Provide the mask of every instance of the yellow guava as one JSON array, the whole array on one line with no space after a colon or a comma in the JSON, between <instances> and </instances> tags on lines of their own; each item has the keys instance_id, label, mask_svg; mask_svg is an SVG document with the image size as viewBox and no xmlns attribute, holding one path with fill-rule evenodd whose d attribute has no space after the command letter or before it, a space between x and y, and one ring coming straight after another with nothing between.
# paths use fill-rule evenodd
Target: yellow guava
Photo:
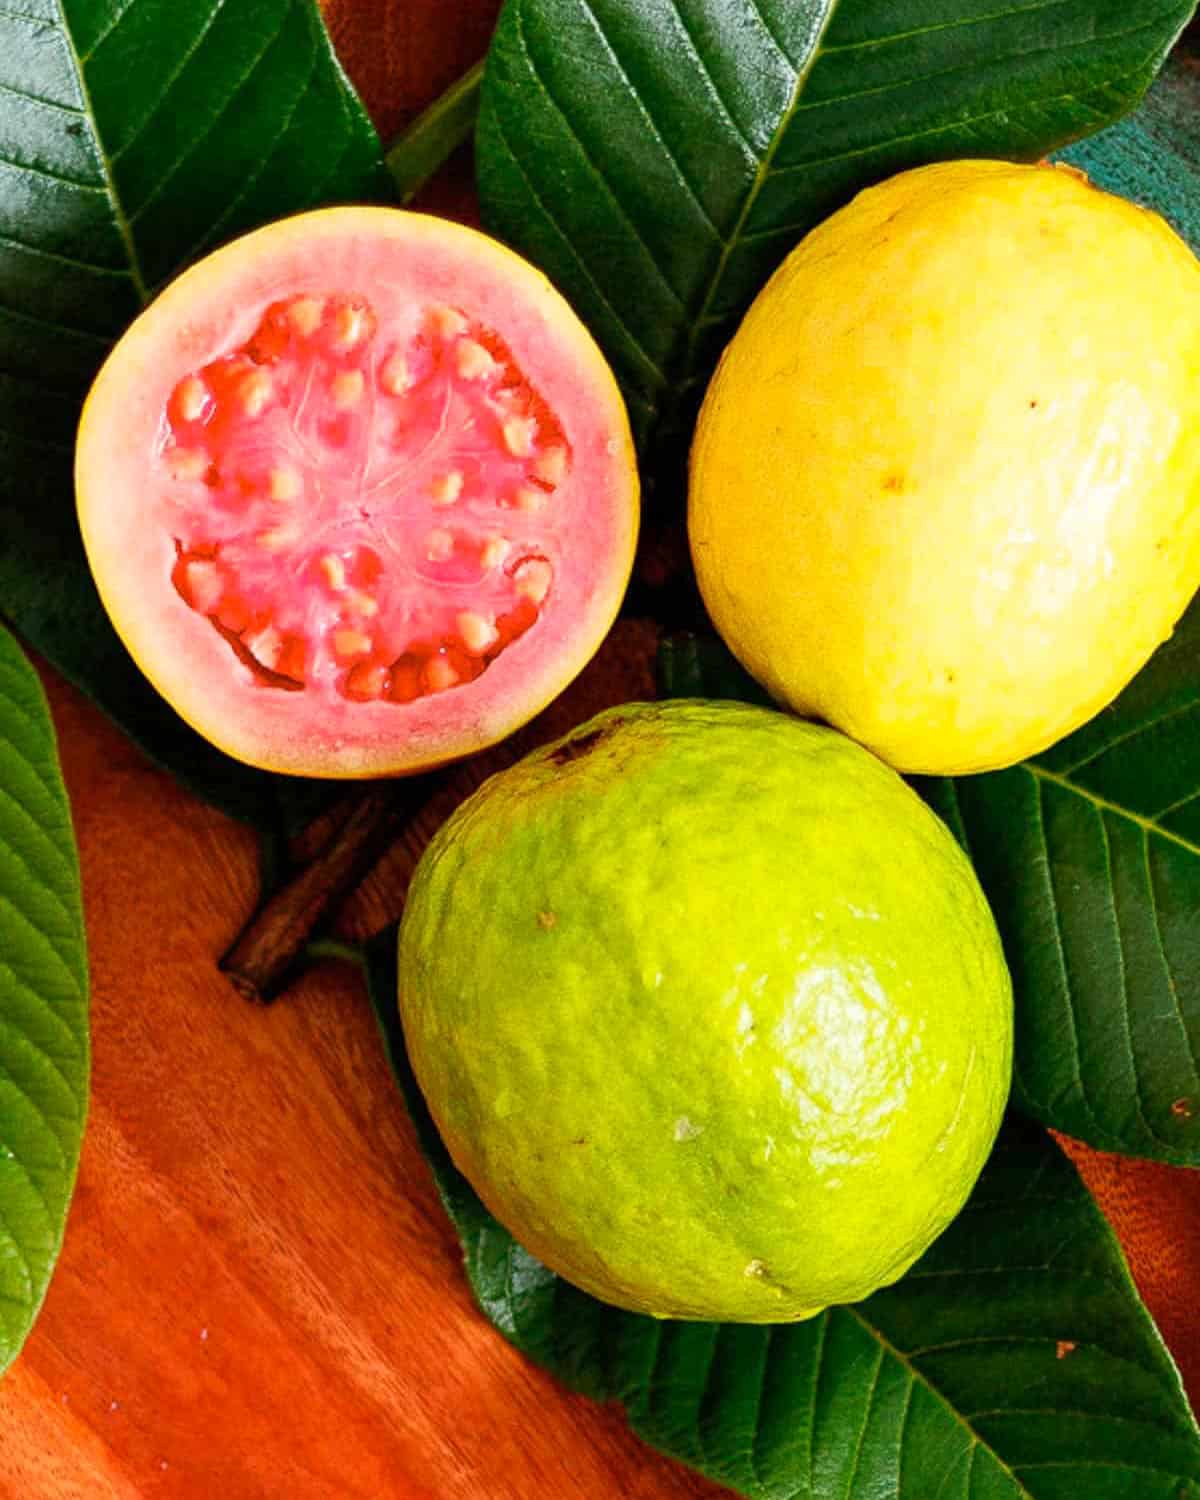
<instances>
[{"instance_id":1,"label":"yellow guava","mask_svg":"<svg viewBox=\"0 0 1200 1500\"><path fill-rule=\"evenodd\" d=\"M770 1322L806 1318L829 1304L855 1301L901 1275L960 1210L994 1142L1009 1087L1012 1049L1012 995L997 930L969 862L945 827L895 772L840 733L771 710L728 703L684 701L614 708L488 781L443 827L423 857L408 896L399 942L400 1008L413 1069L451 1156L494 1215L543 1263L603 1300L660 1316Z\"/></svg>"},{"instance_id":2,"label":"yellow guava","mask_svg":"<svg viewBox=\"0 0 1200 1500\"><path fill-rule=\"evenodd\" d=\"M704 402L692 454L688 525L695 567L712 620L740 660L780 702L836 725L903 771L959 773L1002 767L1043 749L1106 706L1168 635L1200 583L1200 261L1160 217L1095 188L1074 169L967 160L908 171L864 193L803 241L760 294L726 352Z\"/></svg>"}]
</instances>

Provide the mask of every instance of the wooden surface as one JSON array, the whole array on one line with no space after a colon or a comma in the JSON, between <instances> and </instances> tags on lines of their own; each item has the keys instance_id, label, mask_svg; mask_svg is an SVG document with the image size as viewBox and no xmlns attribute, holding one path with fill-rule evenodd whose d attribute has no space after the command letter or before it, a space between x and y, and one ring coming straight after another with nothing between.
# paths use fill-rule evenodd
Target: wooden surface
<instances>
[{"instance_id":1,"label":"wooden surface","mask_svg":"<svg viewBox=\"0 0 1200 1500\"><path fill-rule=\"evenodd\" d=\"M256 849L251 835L180 791L68 689L49 679L82 853L93 977L94 1073L90 1123L65 1250L40 1323L0 1390L0 1496L5 1500L104 1500L108 1497L216 1497L220 1500L612 1500L680 1500L724 1493L651 1454L628 1435L619 1414L570 1396L508 1348L471 1307L457 1252L387 1069L358 978L350 968L325 965L273 1010L256 1011L228 990L213 965L255 897ZM1119 1228L1144 1291L1200 1399L1200 1175L1084 1154L1084 1169ZM479 51L495 0L338 0L331 19L347 60L386 123L409 116ZM549 732L601 705L647 690L648 633L630 626L544 727ZM373 882L351 919L364 930L395 909L418 841L455 795L446 791ZM460 772L458 791L480 774Z\"/></svg>"}]
</instances>

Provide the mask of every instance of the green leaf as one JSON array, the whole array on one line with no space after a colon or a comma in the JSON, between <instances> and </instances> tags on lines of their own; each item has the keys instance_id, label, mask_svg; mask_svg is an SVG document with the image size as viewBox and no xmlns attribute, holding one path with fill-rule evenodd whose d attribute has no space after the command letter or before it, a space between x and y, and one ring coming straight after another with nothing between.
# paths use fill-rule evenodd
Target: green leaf
<instances>
[{"instance_id":1,"label":"green leaf","mask_svg":"<svg viewBox=\"0 0 1200 1500\"><path fill-rule=\"evenodd\" d=\"M468 1277L482 1310L507 1339L566 1383L598 1399L620 1400L635 1431L655 1447L758 1500L1121 1500L1199 1500L1200 1438L1169 1355L1133 1287L1116 1241L1072 1167L1036 1126L1011 1122L964 1213L901 1282L858 1305L833 1309L805 1323L764 1327L657 1321L611 1308L572 1288L528 1255L488 1213L452 1163L431 1121L408 1064L396 1003L395 935L376 940L368 957L372 998L391 1060L442 1197L462 1241Z\"/></svg>"},{"instance_id":2,"label":"green leaf","mask_svg":"<svg viewBox=\"0 0 1200 1500\"><path fill-rule=\"evenodd\" d=\"M597 336L619 375L642 451L665 436L682 441L703 384L742 314L769 274L808 229L864 186L897 170L936 159L980 155L1034 159L1113 120L1138 102L1195 6L1190 0L1024 0L1006 5L974 0L507 0L488 56L477 136L478 181L487 225L536 261L565 292Z\"/></svg>"},{"instance_id":3,"label":"green leaf","mask_svg":"<svg viewBox=\"0 0 1200 1500\"><path fill-rule=\"evenodd\" d=\"M74 837L49 712L37 677L10 635L0 628L0 1255L0 1373L14 1360L39 1311L60 1248L76 1172L86 1111L89 1064L86 951Z\"/></svg>"},{"instance_id":4,"label":"green leaf","mask_svg":"<svg viewBox=\"0 0 1200 1500\"><path fill-rule=\"evenodd\" d=\"M0 11L0 600L22 633L162 762L239 817L271 821L278 803L269 778L240 767L205 744L166 707L133 666L109 625L90 581L76 527L71 471L74 435L82 397L111 343L165 282L217 242L274 217L339 198L386 199L391 190L378 140L336 61L313 0L17 0Z\"/></svg>"}]
</instances>

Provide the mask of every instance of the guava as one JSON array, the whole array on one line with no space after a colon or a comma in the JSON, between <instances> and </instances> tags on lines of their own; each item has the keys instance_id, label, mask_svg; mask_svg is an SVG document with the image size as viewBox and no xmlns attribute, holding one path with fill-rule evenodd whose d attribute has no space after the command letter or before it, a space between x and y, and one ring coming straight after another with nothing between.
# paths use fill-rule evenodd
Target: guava
<instances>
[{"instance_id":1,"label":"guava","mask_svg":"<svg viewBox=\"0 0 1200 1500\"><path fill-rule=\"evenodd\" d=\"M418 864L399 937L399 1005L413 1070L453 1159L497 1219L545 1265L604 1301L662 1317L763 1322L795 1320L862 1297L903 1274L961 1208L991 1149L1010 1087L1012 992L996 928L969 862L939 819L891 769L840 733L767 708L686 700L612 708L486 782L441 829Z\"/></svg>"},{"instance_id":2,"label":"guava","mask_svg":"<svg viewBox=\"0 0 1200 1500\"><path fill-rule=\"evenodd\" d=\"M1044 749L1108 704L1170 632L1200 582L1200 261L1157 215L1096 189L1075 169L967 160L919 168L866 191L801 242L758 297L721 360L700 415L690 467L689 530L695 569L711 619L741 662L781 703L834 724L904 771L959 773L1003 767Z\"/></svg>"},{"instance_id":3,"label":"guava","mask_svg":"<svg viewBox=\"0 0 1200 1500\"><path fill-rule=\"evenodd\" d=\"M492 240L461 225L394 209L357 207L297 215L232 242L178 278L131 326L101 370L81 417L76 470L80 525L97 588L116 629L151 682L197 730L234 757L277 771L349 778L401 773L446 761L497 741L531 717L583 667L611 626L630 573L637 531L638 481L626 413L610 370L583 325L540 273Z\"/></svg>"}]
</instances>

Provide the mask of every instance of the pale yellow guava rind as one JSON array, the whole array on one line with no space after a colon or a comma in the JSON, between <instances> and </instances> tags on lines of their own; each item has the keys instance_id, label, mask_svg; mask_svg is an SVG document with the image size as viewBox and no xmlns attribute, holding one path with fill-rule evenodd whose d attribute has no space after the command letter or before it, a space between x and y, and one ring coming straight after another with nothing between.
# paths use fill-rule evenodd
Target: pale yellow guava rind
<instances>
[{"instance_id":1,"label":"pale yellow guava rind","mask_svg":"<svg viewBox=\"0 0 1200 1500\"><path fill-rule=\"evenodd\" d=\"M941 822L890 769L839 733L768 710L718 703L679 702L617 708L490 780L443 828L422 860L408 898L400 939L400 1008L413 1069L452 1157L494 1215L542 1262L601 1299L654 1315L756 1322L794 1320L863 1296L900 1275L960 1209L994 1141L1010 1084L1012 996L996 928L968 861Z\"/></svg>"},{"instance_id":2,"label":"pale yellow guava rind","mask_svg":"<svg viewBox=\"0 0 1200 1500\"><path fill-rule=\"evenodd\" d=\"M1002 767L1050 745L1108 703L1167 636L1200 582L1200 262L1160 217L1092 187L1074 170L970 160L915 169L866 192L807 237L766 286L726 352L704 403L693 450L688 521L703 598L720 632L748 669L783 703L836 724L903 771L957 773Z\"/></svg>"}]
</instances>

